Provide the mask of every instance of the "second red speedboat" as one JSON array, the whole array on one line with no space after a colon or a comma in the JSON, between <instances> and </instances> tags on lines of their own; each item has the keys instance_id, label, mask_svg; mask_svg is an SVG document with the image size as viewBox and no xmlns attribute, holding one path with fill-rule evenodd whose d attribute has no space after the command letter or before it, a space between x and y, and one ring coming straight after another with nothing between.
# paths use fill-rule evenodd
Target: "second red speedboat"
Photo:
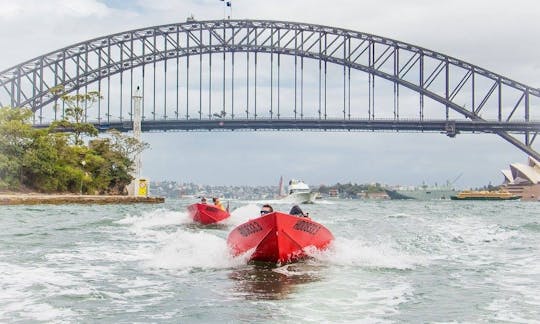
<instances>
[{"instance_id":1,"label":"second red speedboat","mask_svg":"<svg viewBox=\"0 0 540 324\"><path fill-rule=\"evenodd\" d=\"M219 222L229 217L230 213L227 211L222 210L214 206L200 203L195 203L187 207L189 216L195 221L205 225Z\"/></svg>"},{"instance_id":2,"label":"second red speedboat","mask_svg":"<svg viewBox=\"0 0 540 324\"><path fill-rule=\"evenodd\" d=\"M307 218L294 216L278 212L273 212L249 221L235 228L229 235L227 241L233 255L237 256L250 250L254 250L249 260L277 263L282 264L295 261L307 257L305 248L312 246L320 250L325 249L334 238L331 232L322 225Z\"/></svg>"}]
</instances>

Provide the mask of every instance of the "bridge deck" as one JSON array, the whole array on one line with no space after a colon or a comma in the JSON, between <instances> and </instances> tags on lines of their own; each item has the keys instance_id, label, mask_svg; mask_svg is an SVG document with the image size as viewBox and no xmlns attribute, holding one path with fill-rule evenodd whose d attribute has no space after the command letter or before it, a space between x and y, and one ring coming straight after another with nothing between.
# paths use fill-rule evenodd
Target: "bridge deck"
<instances>
[{"instance_id":1,"label":"bridge deck","mask_svg":"<svg viewBox=\"0 0 540 324\"><path fill-rule=\"evenodd\" d=\"M479 121L425 120L353 120L331 119L322 120L318 119L195 119L191 120L146 120L142 122L142 131L172 131L223 130L307 130L324 131L328 130L335 131L374 131L378 130L389 131L443 132L450 136L463 132L475 132L496 133L502 131L514 133L537 132L540 128L540 122L513 122ZM117 121L106 123L97 123L93 124L101 131L105 131L109 129L115 129L125 132L132 131L132 121Z\"/></svg>"}]
</instances>

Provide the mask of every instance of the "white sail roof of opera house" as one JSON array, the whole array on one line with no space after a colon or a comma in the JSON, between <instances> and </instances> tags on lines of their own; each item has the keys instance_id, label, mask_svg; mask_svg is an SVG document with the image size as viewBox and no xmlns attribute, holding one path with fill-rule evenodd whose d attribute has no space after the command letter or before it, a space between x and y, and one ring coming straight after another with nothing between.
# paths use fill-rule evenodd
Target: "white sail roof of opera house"
<instances>
[{"instance_id":1,"label":"white sail roof of opera house","mask_svg":"<svg viewBox=\"0 0 540 324\"><path fill-rule=\"evenodd\" d=\"M514 179L511 170L507 169L503 169L505 170L501 170L505 178L504 184L505 183L513 183Z\"/></svg>"},{"instance_id":2,"label":"white sail roof of opera house","mask_svg":"<svg viewBox=\"0 0 540 324\"><path fill-rule=\"evenodd\" d=\"M540 183L540 170L537 169L528 165L517 163L512 163L514 164L510 164L510 166L512 173L514 181L515 182L519 179L517 178L525 179L532 184L535 184Z\"/></svg>"},{"instance_id":3,"label":"white sail roof of opera house","mask_svg":"<svg viewBox=\"0 0 540 324\"><path fill-rule=\"evenodd\" d=\"M529 162L529 166L536 168L537 168L540 173L540 162L531 157L529 157L528 162Z\"/></svg>"},{"instance_id":4,"label":"white sail roof of opera house","mask_svg":"<svg viewBox=\"0 0 540 324\"><path fill-rule=\"evenodd\" d=\"M519 163L514 163L510 164L510 170L501 170L505 178L505 183L523 183L536 184L540 183L540 163L536 160L529 156L528 165L523 164Z\"/></svg>"}]
</instances>

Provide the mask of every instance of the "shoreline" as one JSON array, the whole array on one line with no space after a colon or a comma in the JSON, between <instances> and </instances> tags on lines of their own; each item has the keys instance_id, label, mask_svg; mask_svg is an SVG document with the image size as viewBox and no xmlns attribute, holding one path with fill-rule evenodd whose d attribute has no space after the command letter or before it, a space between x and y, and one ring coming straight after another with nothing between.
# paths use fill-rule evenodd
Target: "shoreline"
<instances>
[{"instance_id":1,"label":"shoreline","mask_svg":"<svg viewBox=\"0 0 540 324\"><path fill-rule=\"evenodd\" d=\"M153 204L166 202L164 197L146 197L132 196L110 195L89 195L67 194L52 194L30 193L0 193L0 206L11 205L27 205L50 204L123 204L146 203L151 203Z\"/></svg>"}]
</instances>

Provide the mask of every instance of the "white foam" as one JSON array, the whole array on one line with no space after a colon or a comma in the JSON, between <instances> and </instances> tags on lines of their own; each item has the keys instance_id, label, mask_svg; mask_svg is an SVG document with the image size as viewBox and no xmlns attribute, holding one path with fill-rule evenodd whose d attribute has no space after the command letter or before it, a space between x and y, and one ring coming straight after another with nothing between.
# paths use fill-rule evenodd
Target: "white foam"
<instances>
[{"instance_id":1,"label":"white foam","mask_svg":"<svg viewBox=\"0 0 540 324\"><path fill-rule=\"evenodd\" d=\"M151 268L158 268L184 270L190 270L196 268L201 268L206 269L211 268L215 269L232 267L246 263L242 258L233 258L230 254L225 239L206 232L189 232L182 230L178 230L167 238L157 250L152 258L144 263Z\"/></svg>"},{"instance_id":2,"label":"white foam","mask_svg":"<svg viewBox=\"0 0 540 324\"><path fill-rule=\"evenodd\" d=\"M314 204L327 205L336 205L337 203L336 201L324 200L316 200Z\"/></svg>"},{"instance_id":3,"label":"white foam","mask_svg":"<svg viewBox=\"0 0 540 324\"><path fill-rule=\"evenodd\" d=\"M65 294L66 290L73 286L81 285L78 279L72 275L60 272L50 268L37 267L26 267L4 263L0 263L0 319L11 320L13 313L17 313L25 319L44 321L51 321L61 317L73 315L72 311L65 309L58 309L46 303L38 301L43 293L39 292L35 287L43 287L45 295Z\"/></svg>"},{"instance_id":4,"label":"white foam","mask_svg":"<svg viewBox=\"0 0 540 324\"><path fill-rule=\"evenodd\" d=\"M315 271L318 269L310 270L308 270L304 267L288 264L272 269L272 271L286 276L289 277L299 276L310 275L315 275L319 272Z\"/></svg>"},{"instance_id":5,"label":"white foam","mask_svg":"<svg viewBox=\"0 0 540 324\"><path fill-rule=\"evenodd\" d=\"M134 226L138 228L149 228L191 223L192 221L188 216L187 212L173 211L165 209L159 209L146 212L139 216L133 216L129 215L123 219L116 222L117 224L130 225Z\"/></svg>"},{"instance_id":6,"label":"white foam","mask_svg":"<svg viewBox=\"0 0 540 324\"><path fill-rule=\"evenodd\" d=\"M129 252L130 256L126 256L129 260L138 259L144 267L151 269L162 269L188 271L195 269L216 269L233 267L248 262L245 256L233 258L230 254L225 238L218 236L223 235L223 231L211 231L204 229L193 232L198 228L180 226L193 223L186 212L179 212L162 209L144 212L141 216L133 216L129 215L116 223L128 226L128 231L135 235L135 239L140 242ZM260 207L253 204L249 204L238 208L233 211L231 217L224 221L223 225L233 226L259 216ZM100 254L104 256L105 252L101 250ZM168 231L163 229L169 227Z\"/></svg>"},{"instance_id":7,"label":"white foam","mask_svg":"<svg viewBox=\"0 0 540 324\"><path fill-rule=\"evenodd\" d=\"M304 303L294 303L292 313L299 311L303 314L302 321L309 322L320 322L321 316L325 316L328 322L351 323L383 323L386 321L380 317L386 317L392 314L399 313L399 305L407 301L408 297L412 295L413 289L410 283L406 282L380 282L376 280L372 282L360 280L349 279L344 282L342 281L332 282L330 288L329 283L321 283L317 285L310 291L306 291L306 296L317 296L317 298L309 299L303 299ZM334 311L339 309L339 314Z\"/></svg>"},{"instance_id":8,"label":"white foam","mask_svg":"<svg viewBox=\"0 0 540 324\"><path fill-rule=\"evenodd\" d=\"M260 216L260 206L250 203L252 204L245 205L235 209L231 212L231 216L223 222L223 224L235 226L246 222L252 219L256 218Z\"/></svg>"},{"instance_id":9,"label":"white foam","mask_svg":"<svg viewBox=\"0 0 540 324\"><path fill-rule=\"evenodd\" d=\"M418 255L413 256L403 251L398 250L388 244L375 244L362 241L358 239L348 239L337 237L330 245L328 249L320 251L307 249L306 252L311 256L317 259L328 263L347 266L357 266L375 268L388 268L404 270L407 269L412 269L419 265L423 265L427 264L427 259Z\"/></svg>"}]
</instances>

